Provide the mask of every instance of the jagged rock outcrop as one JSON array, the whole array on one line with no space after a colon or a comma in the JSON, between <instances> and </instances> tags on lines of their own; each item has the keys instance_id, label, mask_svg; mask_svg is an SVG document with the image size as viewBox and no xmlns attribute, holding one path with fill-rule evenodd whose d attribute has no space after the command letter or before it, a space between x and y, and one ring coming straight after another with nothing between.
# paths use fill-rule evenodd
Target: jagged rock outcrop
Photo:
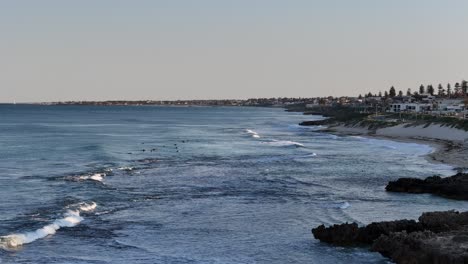
<instances>
[{"instance_id":1,"label":"jagged rock outcrop","mask_svg":"<svg viewBox=\"0 0 468 264\"><path fill-rule=\"evenodd\" d=\"M306 121L300 123L299 125L302 126L316 126L327 125L332 123L335 121L332 119L326 119L322 120Z\"/></svg>"},{"instance_id":2,"label":"jagged rock outcrop","mask_svg":"<svg viewBox=\"0 0 468 264\"><path fill-rule=\"evenodd\" d=\"M453 232L434 233L429 231L409 233L403 232L393 233L389 235L379 237L373 244L371 250L381 253L382 255L391 259L397 263L408 264L445 263L443 264L459 264L468 263L468 230L461 232L451 231Z\"/></svg>"},{"instance_id":3,"label":"jagged rock outcrop","mask_svg":"<svg viewBox=\"0 0 468 264\"><path fill-rule=\"evenodd\" d=\"M371 250L378 252L398 263L409 263L413 264L426 263L468 263L468 212L445 211L447 212L433 212L423 213L419 218L417 222L413 220L405 220L389 221L372 223L366 226L360 227L355 223L348 223L326 227L322 225L312 230L313 236L321 241L340 246L348 246L371 245Z\"/></svg>"},{"instance_id":4,"label":"jagged rock outcrop","mask_svg":"<svg viewBox=\"0 0 468 264\"><path fill-rule=\"evenodd\" d=\"M441 196L448 198L462 200L468 200L468 174L459 173L453 176L444 178L437 176L429 177L425 179L409 178L401 178L395 181L390 181L386 187L386 191L393 192L420 193L429 193Z\"/></svg>"},{"instance_id":5,"label":"jagged rock outcrop","mask_svg":"<svg viewBox=\"0 0 468 264\"><path fill-rule=\"evenodd\" d=\"M313 236L321 241L336 245L357 245L370 244L381 235L386 235L395 232L407 230L411 232L424 230L421 224L413 220L397 220L399 221L376 222L360 228L356 223L348 223L326 227L322 225L312 230Z\"/></svg>"}]
</instances>

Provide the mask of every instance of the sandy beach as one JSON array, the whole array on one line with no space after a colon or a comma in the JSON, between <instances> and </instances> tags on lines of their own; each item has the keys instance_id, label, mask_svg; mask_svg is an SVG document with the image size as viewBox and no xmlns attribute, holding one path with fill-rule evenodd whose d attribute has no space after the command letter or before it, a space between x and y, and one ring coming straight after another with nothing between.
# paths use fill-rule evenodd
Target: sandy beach
<instances>
[{"instance_id":1,"label":"sandy beach","mask_svg":"<svg viewBox=\"0 0 468 264\"><path fill-rule=\"evenodd\" d=\"M422 126L407 126L403 124L397 126L384 128L373 130L366 127L358 126L354 126L334 125L327 128L327 131L338 134L347 135L358 135L377 138L383 138L403 142L410 142L431 145L436 150L425 157L432 162L448 164L453 166L459 170L465 170L468 166L468 131L438 125Z\"/></svg>"}]
</instances>

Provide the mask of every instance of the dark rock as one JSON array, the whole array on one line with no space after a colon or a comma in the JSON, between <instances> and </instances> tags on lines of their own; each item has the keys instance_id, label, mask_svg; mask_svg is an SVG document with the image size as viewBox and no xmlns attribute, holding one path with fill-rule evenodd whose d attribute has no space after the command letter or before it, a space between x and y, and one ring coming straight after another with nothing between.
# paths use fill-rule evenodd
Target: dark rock
<instances>
[{"instance_id":1,"label":"dark rock","mask_svg":"<svg viewBox=\"0 0 468 264\"><path fill-rule=\"evenodd\" d=\"M302 126L314 126L327 125L334 122L330 119L326 119L324 120L307 121L305 121L300 123L299 125Z\"/></svg>"},{"instance_id":2,"label":"dark rock","mask_svg":"<svg viewBox=\"0 0 468 264\"><path fill-rule=\"evenodd\" d=\"M409 232L422 231L424 227L419 223L413 220L398 220L396 221L392 221L378 222L372 223L362 228L358 239L363 242L367 244L371 243L375 240L382 235L387 235L393 232L398 232L405 231Z\"/></svg>"},{"instance_id":3,"label":"dark rock","mask_svg":"<svg viewBox=\"0 0 468 264\"><path fill-rule=\"evenodd\" d=\"M459 173L454 176L443 178L436 176L429 177L423 180L415 178L401 178L396 181L390 181L386 187L386 190L390 192L424 193L430 193L448 198L462 200L468 200L468 174Z\"/></svg>"},{"instance_id":4,"label":"dark rock","mask_svg":"<svg viewBox=\"0 0 468 264\"><path fill-rule=\"evenodd\" d=\"M464 212L460 213L456 211L446 211L442 212L427 212L422 214L419 218L419 222L423 225L424 229L426 229L436 233L449 231L460 230L468 226L468 212Z\"/></svg>"},{"instance_id":5,"label":"dark rock","mask_svg":"<svg viewBox=\"0 0 468 264\"><path fill-rule=\"evenodd\" d=\"M383 235L376 240L372 246L371 250L378 252L398 263L424 264L429 263L459 264L468 263L468 250L466 249L468 245L468 232L466 229L463 233L455 232L434 233L429 231L408 233L404 232L393 233L389 235Z\"/></svg>"},{"instance_id":6,"label":"dark rock","mask_svg":"<svg viewBox=\"0 0 468 264\"><path fill-rule=\"evenodd\" d=\"M355 223L347 223L339 225L334 225L328 228L323 225L313 229L312 232L315 238L320 240L320 241L336 245L351 245L370 244L381 235L386 235L392 232L397 232L405 230L409 232L422 231L423 229L422 225L413 220L399 220L397 221L392 221L372 223L364 227L360 227Z\"/></svg>"},{"instance_id":7,"label":"dark rock","mask_svg":"<svg viewBox=\"0 0 468 264\"><path fill-rule=\"evenodd\" d=\"M319 115L324 117L328 117L330 116L324 113L325 112L315 111L306 111L302 114L307 115Z\"/></svg>"},{"instance_id":8,"label":"dark rock","mask_svg":"<svg viewBox=\"0 0 468 264\"><path fill-rule=\"evenodd\" d=\"M313 236L321 241L341 246L371 245L371 250L378 252L398 263L412 264L427 263L468 263L468 212L445 211L447 212L432 212L424 213L419 217L418 222L411 220L405 220L381 222L372 223L364 227L360 227L355 223L348 223L326 227L322 225L312 230Z\"/></svg>"},{"instance_id":9,"label":"dark rock","mask_svg":"<svg viewBox=\"0 0 468 264\"><path fill-rule=\"evenodd\" d=\"M336 245L354 245L359 244L358 238L359 234L359 226L355 223L350 224L348 223L344 223L346 224L334 225L330 227L326 227L323 225L319 226L311 230L315 238L320 240L320 241Z\"/></svg>"}]
</instances>

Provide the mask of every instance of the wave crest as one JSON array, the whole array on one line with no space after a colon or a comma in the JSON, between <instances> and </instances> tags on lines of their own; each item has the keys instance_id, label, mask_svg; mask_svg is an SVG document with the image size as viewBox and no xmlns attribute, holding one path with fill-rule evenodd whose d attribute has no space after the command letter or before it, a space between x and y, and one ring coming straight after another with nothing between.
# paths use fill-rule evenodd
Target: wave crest
<instances>
[{"instance_id":1,"label":"wave crest","mask_svg":"<svg viewBox=\"0 0 468 264\"><path fill-rule=\"evenodd\" d=\"M93 202L88 204L83 202L76 210L68 210L63 214L63 218L57 219L50 224L31 232L22 233L18 234L13 234L5 236L0 236L0 248L8 250L17 248L23 245L23 244L27 244L54 234L62 227L73 227L79 224L84 218L80 216L80 212L88 212L93 210L98 206Z\"/></svg>"},{"instance_id":2,"label":"wave crest","mask_svg":"<svg viewBox=\"0 0 468 264\"><path fill-rule=\"evenodd\" d=\"M282 140L273 140L269 142L264 142L264 143L275 146L281 147L290 146L300 147L304 147L306 146L301 143L292 141Z\"/></svg>"},{"instance_id":3,"label":"wave crest","mask_svg":"<svg viewBox=\"0 0 468 264\"><path fill-rule=\"evenodd\" d=\"M246 133L250 135L254 138L260 138L260 135L255 131L248 129L246 129Z\"/></svg>"},{"instance_id":4,"label":"wave crest","mask_svg":"<svg viewBox=\"0 0 468 264\"><path fill-rule=\"evenodd\" d=\"M66 180L75 181L85 181L89 180L94 181L103 182L104 178L104 177L108 176L104 173L94 173L96 174L89 175L71 176L65 177Z\"/></svg>"}]
</instances>

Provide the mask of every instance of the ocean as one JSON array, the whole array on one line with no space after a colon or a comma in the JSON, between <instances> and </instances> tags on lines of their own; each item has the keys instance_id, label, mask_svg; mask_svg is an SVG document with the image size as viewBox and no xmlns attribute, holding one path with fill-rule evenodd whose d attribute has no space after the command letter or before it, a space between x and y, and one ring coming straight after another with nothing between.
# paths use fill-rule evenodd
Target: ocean
<instances>
[{"instance_id":1,"label":"ocean","mask_svg":"<svg viewBox=\"0 0 468 264\"><path fill-rule=\"evenodd\" d=\"M311 233L312 227L347 222L366 224L375 221L402 219L416 219L422 212L442 210L468 210L467 203L428 195L387 193L384 189L387 182L402 177L427 177L435 174L447 176L455 173L450 166L430 163L423 156L433 150L430 146L354 136L339 136L319 131L319 127L299 127L298 122L321 118L286 112L278 108L219 107L80 106L0 105L0 263L334 263L388 263L387 259L364 248L331 247L314 239Z\"/></svg>"}]
</instances>

